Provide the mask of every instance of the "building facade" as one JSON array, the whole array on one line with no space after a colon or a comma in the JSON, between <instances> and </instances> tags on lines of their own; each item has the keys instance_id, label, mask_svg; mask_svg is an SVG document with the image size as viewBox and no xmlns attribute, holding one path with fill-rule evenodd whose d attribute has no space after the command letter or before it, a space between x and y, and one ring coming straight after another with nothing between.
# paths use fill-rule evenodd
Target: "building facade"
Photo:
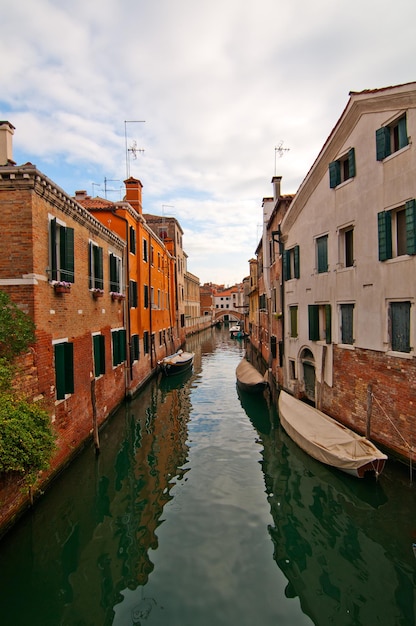
<instances>
[{"instance_id":1,"label":"building facade","mask_svg":"<svg viewBox=\"0 0 416 626\"><path fill-rule=\"evenodd\" d=\"M416 288L414 278L416 270L416 151L411 137L416 136L416 82L395 87L352 93L344 111L298 191L281 225L287 271L284 282L285 319L284 352L284 387L297 396L309 399L326 412L402 457L416 456L412 446L416 436L416 306Z\"/></svg>"}]
</instances>

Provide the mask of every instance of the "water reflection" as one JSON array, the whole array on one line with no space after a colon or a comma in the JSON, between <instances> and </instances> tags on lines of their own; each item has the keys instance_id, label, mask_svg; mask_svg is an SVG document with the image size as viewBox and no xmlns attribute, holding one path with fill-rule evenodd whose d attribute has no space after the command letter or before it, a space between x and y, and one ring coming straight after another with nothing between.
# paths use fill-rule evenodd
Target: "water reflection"
<instances>
[{"instance_id":1,"label":"water reflection","mask_svg":"<svg viewBox=\"0 0 416 626\"><path fill-rule=\"evenodd\" d=\"M303 612L310 616L314 624L322 626L329 624L362 626L370 624L413 625L416 620L416 563L410 546L415 532L415 489L408 485L402 468L391 466L377 483L371 479L357 480L325 466L310 458L291 441L279 426L269 436L262 434L265 482L273 520L268 529L274 546L274 559L288 580L285 594L287 598L299 597Z\"/></svg>"},{"instance_id":2,"label":"water reflection","mask_svg":"<svg viewBox=\"0 0 416 626\"><path fill-rule=\"evenodd\" d=\"M1 557L7 568L1 567L0 579L2 615L14 616L14 624L69 624L113 624L115 605L122 600L121 590L145 585L154 567L148 553L159 545L155 529L162 523L161 516L165 505L172 497L170 492L176 481L183 478L188 449L186 442L189 407L189 391L184 377L168 383L155 380L113 420L102 433L102 452L94 464L89 455L79 459L71 470L77 475L60 490L58 484L51 495L47 494L35 509L3 543ZM146 611L143 604L137 611L135 624ZM19 548L19 554L8 553L8 545ZM49 498L53 498L53 507L49 506ZM26 561L26 555L31 555L30 562Z\"/></svg>"}]
</instances>

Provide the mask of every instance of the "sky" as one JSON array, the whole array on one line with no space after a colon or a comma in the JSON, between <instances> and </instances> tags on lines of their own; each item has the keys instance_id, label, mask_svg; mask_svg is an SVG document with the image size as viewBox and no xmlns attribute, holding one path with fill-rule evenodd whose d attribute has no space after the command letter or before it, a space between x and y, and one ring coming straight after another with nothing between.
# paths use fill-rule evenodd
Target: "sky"
<instances>
[{"instance_id":1,"label":"sky","mask_svg":"<svg viewBox=\"0 0 416 626\"><path fill-rule=\"evenodd\" d=\"M13 158L18 165L30 162L72 197L77 189L115 201L123 199L124 179L132 175L143 183L143 212L177 218L184 232L183 245L188 256L187 269L203 282L232 285L246 277L262 233L262 198L273 195L271 180L274 175L282 176L281 193L295 193L348 102L349 92L386 87L416 81L414 25L416 21L416 2L409 0L350 0L346 3L331 0L127 0L0 0L1 14L0 116L14 125Z\"/></svg>"}]
</instances>

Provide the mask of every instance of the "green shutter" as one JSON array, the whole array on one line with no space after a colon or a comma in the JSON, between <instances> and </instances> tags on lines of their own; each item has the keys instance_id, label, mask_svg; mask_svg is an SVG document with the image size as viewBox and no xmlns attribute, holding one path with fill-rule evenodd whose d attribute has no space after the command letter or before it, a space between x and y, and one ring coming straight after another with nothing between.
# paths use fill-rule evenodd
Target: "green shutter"
<instances>
[{"instance_id":1,"label":"green shutter","mask_svg":"<svg viewBox=\"0 0 416 626\"><path fill-rule=\"evenodd\" d=\"M116 292L119 290L116 286L116 271L115 260L116 262L115 256L111 253L110 252L109 259L109 266L110 284L109 284L111 293L112 292Z\"/></svg>"},{"instance_id":2,"label":"green shutter","mask_svg":"<svg viewBox=\"0 0 416 626\"><path fill-rule=\"evenodd\" d=\"M340 184L341 182L341 173L340 162L338 161L334 161L329 164L329 166L330 188L334 188Z\"/></svg>"},{"instance_id":3,"label":"green shutter","mask_svg":"<svg viewBox=\"0 0 416 626\"><path fill-rule=\"evenodd\" d=\"M92 272L92 264L93 246L91 240L88 245L88 271L89 289L93 289Z\"/></svg>"},{"instance_id":4,"label":"green shutter","mask_svg":"<svg viewBox=\"0 0 416 626\"><path fill-rule=\"evenodd\" d=\"M391 152L390 141L390 131L389 127L385 126L376 130L376 157L379 162L388 156L389 156Z\"/></svg>"},{"instance_id":5,"label":"green shutter","mask_svg":"<svg viewBox=\"0 0 416 626\"><path fill-rule=\"evenodd\" d=\"M60 231L61 263L61 279L69 282L74 283L74 228L60 227Z\"/></svg>"},{"instance_id":6,"label":"green shutter","mask_svg":"<svg viewBox=\"0 0 416 626\"><path fill-rule=\"evenodd\" d=\"M398 131L399 149L400 149L408 145L407 126L406 120L406 116L403 116L398 122Z\"/></svg>"},{"instance_id":7,"label":"green shutter","mask_svg":"<svg viewBox=\"0 0 416 626\"><path fill-rule=\"evenodd\" d=\"M64 342L59 344L55 344L54 348L55 362L55 370L56 392L56 396L58 400L65 398L65 346Z\"/></svg>"},{"instance_id":8,"label":"green shutter","mask_svg":"<svg viewBox=\"0 0 416 626\"><path fill-rule=\"evenodd\" d=\"M318 273L324 273L328 271L328 239L327 235L320 237L316 239L317 245L317 251Z\"/></svg>"},{"instance_id":9,"label":"green shutter","mask_svg":"<svg viewBox=\"0 0 416 626\"><path fill-rule=\"evenodd\" d=\"M308 311L309 333L309 340L314 341L318 341L320 337L319 334L319 305L308 305Z\"/></svg>"},{"instance_id":10,"label":"green shutter","mask_svg":"<svg viewBox=\"0 0 416 626\"><path fill-rule=\"evenodd\" d=\"M382 261L392 258L392 243L391 220L391 216L390 212L384 211L378 213L378 233L379 255L379 260Z\"/></svg>"},{"instance_id":11,"label":"green shutter","mask_svg":"<svg viewBox=\"0 0 416 626\"><path fill-rule=\"evenodd\" d=\"M105 336L101 335L94 335L93 338L94 365L94 370L95 378L105 373Z\"/></svg>"},{"instance_id":12,"label":"green shutter","mask_svg":"<svg viewBox=\"0 0 416 626\"><path fill-rule=\"evenodd\" d=\"M120 363L125 361L126 359L126 331L125 329L121 329L118 334L119 334L119 338L120 358Z\"/></svg>"},{"instance_id":13,"label":"green shutter","mask_svg":"<svg viewBox=\"0 0 416 626\"><path fill-rule=\"evenodd\" d=\"M350 178L355 177L356 173L355 154L355 149L351 148L348 153L348 158L349 176Z\"/></svg>"},{"instance_id":14,"label":"green shutter","mask_svg":"<svg viewBox=\"0 0 416 626\"><path fill-rule=\"evenodd\" d=\"M57 225L56 218L53 218L50 222L50 241L51 263L51 280L58 280L58 275L57 271L58 267L57 260L57 251L56 247L57 243Z\"/></svg>"},{"instance_id":15,"label":"green shutter","mask_svg":"<svg viewBox=\"0 0 416 626\"><path fill-rule=\"evenodd\" d=\"M332 340L332 335L331 322L332 318L331 313L331 306L332 305L329 304L325 305L325 317L326 331L326 335L325 339L327 344L331 344Z\"/></svg>"},{"instance_id":16,"label":"green shutter","mask_svg":"<svg viewBox=\"0 0 416 626\"><path fill-rule=\"evenodd\" d=\"M405 208L406 212L406 232L407 254L413 255L416 254L416 203L415 198L406 202Z\"/></svg>"},{"instance_id":17,"label":"green shutter","mask_svg":"<svg viewBox=\"0 0 416 626\"><path fill-rule=\"evenodd\" d=\"M286 250L283 255L283 276L285 281L290 280L291 276L290 265L290 256L291 252L290 250Z\"/></svg>"},{"instance_id":18,"label":"green shutter","mask_svg":"<svg viewBox=\"0 0 416 626\"><path fill-rule=\"evenodd\" d=\"M97 247L97 268L96 285L99 289L103 289L104 285L103 278L103 248L101 247Z\"/></svg>"},{"instance_id":19,"label":"green shutter","mask_svg":"<svg viewBox=\"0 0 416 626\"><path fill-rule=\"evenodd\" d=\"M298 337L298 307L296 306L290 306L290 336L294 338Z\"/></svg>"},{"instance_id":20,"label":"green shutter","mask_svg":"<svg viewBox=\"0 0 416 626\"><path fill-rule=\"evenodd\" d=\"M118 365L119 361L119 347L118 332L113 330L112 335L112 346L113 366L114 366Z\"/></svg>"},{"instance_id":21,"label":"green shutter","mask_svg":"<svg viewBox=\"0 0 416 626\"><path fill-rule=\"evenodd\" d=\"M300 277L300 249L299 245L296 245L293 250L294 252L294 277L297 279L301 278Z\"/></svg>"},{"instance_id":22,"label":"green shutter","mask_svg":"<svg viewBox=\"0 0 416 626\"><path fill-rule=\"evenodd\" d=\"M54 350L55 358L56 392L57 399L64 399L66 394L74 393L73 359L73 343L63 343L55 344Z\"/></svg>"}]
</instances>

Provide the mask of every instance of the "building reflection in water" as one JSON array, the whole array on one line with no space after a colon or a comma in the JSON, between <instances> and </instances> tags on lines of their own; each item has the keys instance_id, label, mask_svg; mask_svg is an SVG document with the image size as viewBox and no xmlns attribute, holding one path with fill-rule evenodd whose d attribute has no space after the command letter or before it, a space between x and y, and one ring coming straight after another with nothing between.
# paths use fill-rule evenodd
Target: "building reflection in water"
<instances>
[{"instance_id":1,"label":"building reflection in water","mask_svg":"<svg viewBox=\"0 0 416 626\"><path fill-rule=\"evenodd\" d=\"M412 549L415 531L414 516L410 515L415 503L414 487L410 486L404 468L392 465L377 482L371 478L359 480L327 467L312 459L296 446L279 425L270 407L254 420L248 397L243 399L242 404L257 430L263 444L263 469L267 493L273 519L269 531L274 547L274 559L288 580L285 594L288 598L299 597L303 612L311 618L314 624L321 626L329 624L363 626L376 623L409 626L416 623L416 564ZM267 413L271 429L265 428Z\"/></svg>"}]
</instances>

